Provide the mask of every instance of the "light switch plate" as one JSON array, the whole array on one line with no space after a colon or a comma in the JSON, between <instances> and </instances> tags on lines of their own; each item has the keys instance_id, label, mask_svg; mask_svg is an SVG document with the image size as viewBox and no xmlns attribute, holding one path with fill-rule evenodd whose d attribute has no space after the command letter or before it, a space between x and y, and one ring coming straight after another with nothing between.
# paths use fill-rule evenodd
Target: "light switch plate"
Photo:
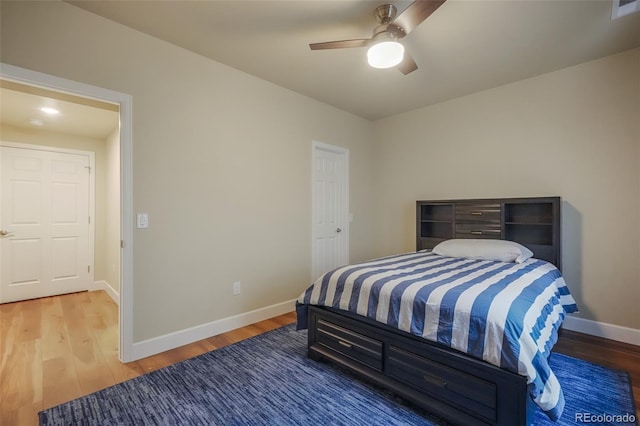
<instances>
[{"instance_id":1,"label":"light switch plate","mask_svg":"<svg viewBox=\"0 0 640 426\"><path fill-rule=\"evenodd\" d=\"M148 214L149 213L138 213L137 216L137 228L140 229L145 229L149 227Z\"/></svg>"}]
</instances>

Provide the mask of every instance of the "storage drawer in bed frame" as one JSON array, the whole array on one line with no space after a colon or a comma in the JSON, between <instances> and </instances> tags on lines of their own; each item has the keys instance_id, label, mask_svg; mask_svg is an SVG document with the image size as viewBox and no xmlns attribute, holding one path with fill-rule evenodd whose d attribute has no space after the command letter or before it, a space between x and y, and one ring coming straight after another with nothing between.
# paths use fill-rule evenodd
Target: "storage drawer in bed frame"
<instances>
[{"instance_id":1,"label":"storage drawer in bed frame","mask_svg":"<svg viewBox=\"0 0 640 426\"><path fill-rule=\"evenodd\" d=\"M351 314L332 309L309 306L308 355L315 360L325 358L348 368L368 380L392 391L439 417L456 424L467 425L527 425L527 411L531 415L534 409L528 402L526 378L504 370L451 349L419 338L365 318L356 318Z\"/></svg>"},{"instance_id":2,"label":"storage drawer in bed frame","mask_svg":"<svg viewBox=\"0 0 640 426\"><path fill-rule=\"evenodd\" d=\"M316 323L316 338L318 343L340 354L364 365L372 368L378 371L382 371L382 342L372 339L323 319L318 319Z\"/></svg>"}]
</instances>

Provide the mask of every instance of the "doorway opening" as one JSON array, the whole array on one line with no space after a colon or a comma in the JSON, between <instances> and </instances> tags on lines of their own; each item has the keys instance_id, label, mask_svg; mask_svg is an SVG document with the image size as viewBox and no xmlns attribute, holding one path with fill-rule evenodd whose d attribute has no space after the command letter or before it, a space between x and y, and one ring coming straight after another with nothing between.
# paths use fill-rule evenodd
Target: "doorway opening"
<instances>
[{"instance_id":1,"label":"doorway opening","mask_svg":"<svg viewBox=\"0 0 640 426\"><path fill-rule=\"evenodd\" d=\"M131 136L132 132L131 99L129 95L1 63L0 74L1 90L7 90L20 97L34 97L49 103L46 107L55 108L55 104L77 108L77 111L111 112L116 121L106 125L114 128L105 139L104 146L94 149L97 157L101 153L102 169L99 176L97 163L95 173L104 181L96 184L96 189L102 185L101 196L96 190L96 234L102 231L104 235L95 235L95 263L93 287L103 286L109 295L118 302L119 356L120 362L132 361L133 328L132 289L132 204L132 155ZM37 116L29 118L26 124L5 123L5 118L13 120L12 115L2 111L2 131L0 137L3 141L55 146L61 144L51 142L65 132L78 132L90 130L61 130L62 120ZM92 123L87 117L75 121L75 125L81 127ZM49 127L48 137L44 137L44 131L41 127ZM99 121L93 122L94 130L102 125ZM3 95L3 109L7 103L7 98ZM107 204L117 207L109 210ZM73 138L69 136L66 143Z\"/></svg>"}]
</instances>

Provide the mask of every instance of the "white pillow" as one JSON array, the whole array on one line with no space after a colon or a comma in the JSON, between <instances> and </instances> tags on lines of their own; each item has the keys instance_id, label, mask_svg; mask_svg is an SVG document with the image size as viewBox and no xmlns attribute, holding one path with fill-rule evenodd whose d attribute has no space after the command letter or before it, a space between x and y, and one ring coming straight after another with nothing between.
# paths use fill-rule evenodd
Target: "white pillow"
<instances>
[{"instance_id":1,"label":"white pillow","mask_svg":"<svg viewBox=\"0 0 640 426\"><path fill-rule=\"evenodd\" d=\"M485 239L450 239L442 242L435 246L432 251L436 254L449 257L456 257L499 261L521 263L533 256L533 253L527 248L513 241Z\"/></svg>"}]
</instances>

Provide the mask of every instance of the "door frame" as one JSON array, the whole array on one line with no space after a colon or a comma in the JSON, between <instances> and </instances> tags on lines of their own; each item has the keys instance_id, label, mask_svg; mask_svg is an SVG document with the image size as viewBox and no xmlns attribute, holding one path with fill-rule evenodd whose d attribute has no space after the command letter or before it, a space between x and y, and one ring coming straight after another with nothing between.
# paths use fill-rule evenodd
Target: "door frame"
<instances>
[{"instance_id":1,"label":"door frame","mask_svg":"<svg viewBox=\"0 0 640 426\"><path fill-rule=\"evenodd\" d=\"M324 143L317 141L312 141L311 176L311 207L312 211L311 222L311 281L315 280L322 272L314 270L315 260L317 256L314 243L314 229L315 217L318 206L316 201L317 199L316 188L314 184L314 166L317 154L319 151L330 152L339 155L343 173L341 185L342 200L343 210L341 216L343 227L342 250L343 256L342 263L345 264L349 263L349 236L350 232L349 181L350 172L349 167L350 163L349 156L349 150L345 148Z\"/></svg>"},{"instance_id":2,"label":"door frame","mask_svg":"<svg viewBox=\"0 0 640 426\"><path fill-rule=\"evenodd\" d=\"M89 214L91 218L88 235L88 251L90 271L89 272L89 281L86 287L87 290L91 290L95 285L94 277L95 267L94 257L95 245L95 153L90 151L78 150L51 146L13 142L0 140L0 147L8 147L24 149L50 152L67 154L84 155L89 157L89 165L90 169L89 178Z\"/></svg>"},{"instance_id":3,"label":"door frame","mask_svg":"<svg viewBox=\"0 0 640 426\"><path fill-rule=\"evenodd\" d=\"M133 361L133 220L133 174L132 151L132 96L127 94L23 68L0 62L0 78L28 85L35 86L119 105L120 125L120 176L121 186L120 190L121 204L121 259L120 282L119 320L119 359L123 362Z\"/></svg>"}]
</instances>

